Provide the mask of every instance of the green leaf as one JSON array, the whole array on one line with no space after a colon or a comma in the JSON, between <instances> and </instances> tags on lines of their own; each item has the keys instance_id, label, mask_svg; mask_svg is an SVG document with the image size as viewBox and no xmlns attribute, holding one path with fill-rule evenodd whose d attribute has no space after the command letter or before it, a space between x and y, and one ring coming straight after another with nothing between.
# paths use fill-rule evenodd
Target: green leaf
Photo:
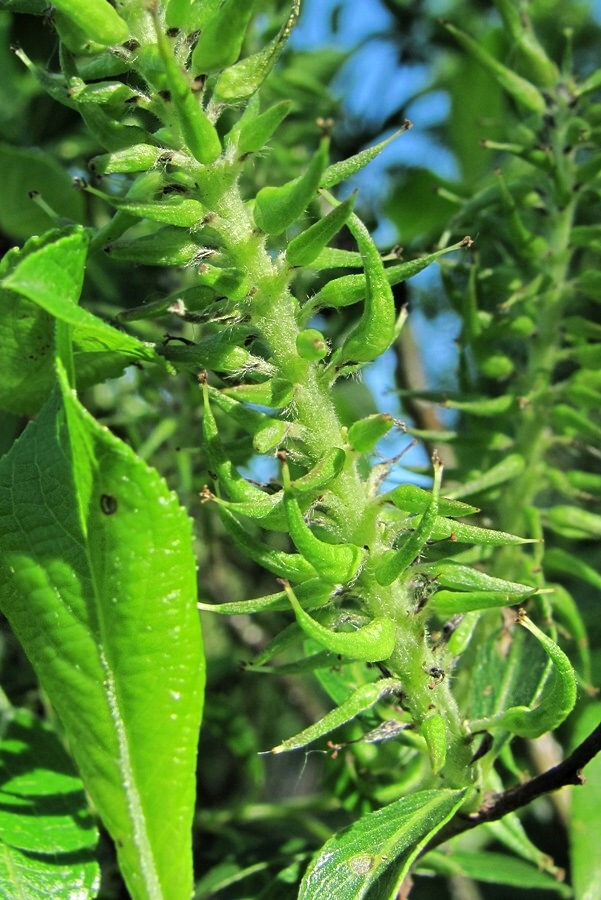
<instances>
[{"instance_id":1,"label":"green leaf","mask_svg":"<svg viewBox=\"0 0 601 900\"><path fill-rule=\"evenodd\" d=\"M492 612L481 616L475 629L471 644L472 649L477 647L478 665L472 669L469 687L469 698L465 708L470 717L477 718L493 715L511 706L533 703L540 690L548 669L548 659L537 642L533 642L523 629L512 628L509 636L498 612ZM506 738L506 733L495 735L496 750ZM524 647L528 640L528 652Z\"/></svg>"},{"instance_id":2,"label":"green leaf","mask_svg":"<svg viewBox=\"0 0 601 900\"><path fill-rule=\"evenodd\" d=\"M541 871L534 866L508 855L486 851L478 851L473 849L462 851L453 849L448 853L433 852L425 856L419 867L419 871L424 870L448 877L462 875L477 881L514 887L554 891L562 897L569 898L573 896L570 887L560 882L547 873Z\"/></svg>"},{"instance_id":3,"label":"green leaf","mask_svg":"<svg viewBox=\"0 0 601 900\"><path fill-rule=\"evenodd\" d=\"M86 900L97 896L98 881L95 875L88 874L83 866L75 866L70 862L62 862L62 858L69 858L58 854L50 859L0 844L2 854L0 860L0 887L1 895L6 898L23 898L29 900L52 897L75 897L79 900ZM79 867L81 874L76 871Z\"/></svg>"},{"instance_id":4,"label":"green leaf","mask_svg":"<svg viewBox=\"0 0 601 900\"><path fill-rule=\"evenodd\" d=\"M570 857L575 898L583 900L601 895L601 860L598 850L599 841L598 837L601 826L601 756L597 755L587 765L584 770L586 781L584 785L573 789L571 800L571 814L569 823ZM601 718L601 703L596 702L589 705L581 712L575 724L571 743L572 749L585 739L598 725Z\"/></svg>"},{"instance_id":5,"label":"green leaf","mask_svg":"<svg viewBox=\"0 0 601 900\"><path fill-rule=\"evenodd\" d=\"M490 169L489 154L483 152L481 142L483 135L482 123L486 120L486 137L491 138L505 136L506 132L502 130L506 123L506 105L503 93L494 78L484 71L474 59L463 53L457 54L451 65L438 68L437 87L448 92L451 103L446 125L448 136L449 148L458 160L460 167L460 179L463 184L478 184L480 179ZM495 51L503 36L491 29L481 35L487 47Z\"/></svg>"},{"instance_id":6,"label":"green leaf","mask_svg":"<svg viewBox=\"0 0 601 900\"><path fill-rule=\"evenodd\" d=\"M54 319L38 306L16 293L0 289L0 344L2 348L2 377L0 381L0 408L12 413L30 415L36 413L51 391L54 381Z\"/></svg>"},{"instance_id":7,"label":"green leaf","mask_svg":"<svg viewBox=\"0 0 601 900\"><path fill-rule=\"evenodd\" d=\"M77 383L81 390L120 373L133 360L154 358L154 352L136 339L116 330L77 305L85 266L87 237L81 228L49 232L41 238L31 238L23 248L10 251L3 260L3 268L9 272L2 285L10 284L11 290L0 288L0 343L3 349L3 376L0 382L0 408L19 414L35 414L48 397L54 384L55 318L74 324L74 359Z\"/></svg>"},{"instance_id":8,"label":"green leaf","mask_svg":"<svg viewBox=\"0 0 601 900\"><path fill-rule=\"evenodd\" d=\"M554 864L553 858L546 854L533 843L528 836L521 821L516 813L510 813L501 820L487 823L484 827L494 838L498 842L515 854L535 865L538 870L547 872L559 881L563 874L562 870ZM495 791L502 791L504 787L502 779L494 772L488 774L488 786Z\"/></svg>"},{"instance_id":9,"label":"green leaf","mask_svg":"<svg viewBox=\"0 0 601 900\"><path fill-rule=\"evenodd\" d=\"M0 604L62 722L87 789L116 846L121 867L132 898L189 898L192 882L190 835L195 792L194 775L204 676L202 645L195 603L196 575L189 521L161 479L108 431L96 423L78 402L59 367L59 387L0 464Z\"/></svg>"},{"instance_id":10,"label":"green leaf","mask_svg":"<svg viewBox=\"0 0 601 900\"><path fill-rule=\"evenodd\" d=\"M14 267L3 282L3 287L23 295L57 319L82 330L86 336L94 337L102 349L118 350L136 359L154 359L154 352L137 339L115 329L77 304L81 292L88 241L87 232L82 228L74 227L63 232L57 239L26 255Z\"/></svg>"},{"instance_id":11,"label":"green leaf","mask_svg":"<svg viewBox=\"0 0 601 900\"><path fill-rule=\"evenodd\" d=\"M563 722L572 710L576 701L577 685L574 671L568 658L554 641L537 627L521 610L517 621L535 636L548 656L552 666L550 675L535 706L513 706L491 717L473 721L471 725L473 730L488 729L492 727L503 728L521 737L535 738L555 729Z\"/></svg>"},{"instance_id":12,"label":"green leaf","mask_svg":"<svg viewBox=\"0 0 601 900\"><path fill-rule=\"evenodd\" d=\"M365 816L351 826L340 831L327 841L309 868L301 884L298 900L321 900L325 897L362 899L367 896L384 900L398 896L398 889L415 857L431 837L449 820L459 807L466 791L443 790L423 791L397 801L382 809ZM378 891L378 881L390 867L393 877L386 892Z\"/></svg>"},{"instance_id":13,"label":"green leaf","mask_svg":"<svg viewBox=\"0 0 601 900\"><path fill-rule=\"evenodd\" d=\"M61 896L95 897L99 882L99 869L94 857L98 833L88 809L83 787L64 748L50 727L38 721L29 710L8 709L0 718L0 775L2 783L0 794L0 894L5 897Z\"/></svg>"}]
</instances>

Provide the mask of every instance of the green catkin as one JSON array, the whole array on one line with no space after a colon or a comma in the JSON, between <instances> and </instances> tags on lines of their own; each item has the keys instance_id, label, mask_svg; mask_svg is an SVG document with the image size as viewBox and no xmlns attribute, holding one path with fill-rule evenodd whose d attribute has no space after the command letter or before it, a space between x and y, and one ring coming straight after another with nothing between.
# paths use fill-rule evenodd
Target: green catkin
<instances>
[{"instance_id":1,"label":"green catkin","mask_svg":"<svg viewBox=\"0 0 601 900\"><path fill-rule=\"evenodd\" d=\"M284 504L290 535L298 551L326 581L343 584L353 579L359 570L365 555L363 549L351 544L332 544L322 541L315 536L307 524L291 486L287 464L284 460L283 466L284 486Z\"/></svg>"},{"instance_id":2,"label":"green catkin","mask_svg":"<svg viewBox=\"0 0 601 900\"><path fill-rule=\"evenodd\" d=\"M306 634L326 649L340 655L367 662L376 662L386 660L394 651L396 636L396 626L391 619L384 617L376 617L367 624L353 632L334 632L326 628L314 619L303 609L290 586L285 584L285 589L299 624Z\"/></svg>"},{"instance_id":3,"label":"green catkin","mask_svg":"<svg viewBox=\"0 0 601 900\"><path fill-rule=\"evenodd\" d=\"M443 465L441 460L436 455L433 459L435 472L434 481L430 504L424 512L415 530L406 537L398 550L391 550L387 552L375 570L375 577L380 585L389 585L399 577L415 560L429 539L438 514L438 498L441 485Z\"/></svg>"}]
</instances>

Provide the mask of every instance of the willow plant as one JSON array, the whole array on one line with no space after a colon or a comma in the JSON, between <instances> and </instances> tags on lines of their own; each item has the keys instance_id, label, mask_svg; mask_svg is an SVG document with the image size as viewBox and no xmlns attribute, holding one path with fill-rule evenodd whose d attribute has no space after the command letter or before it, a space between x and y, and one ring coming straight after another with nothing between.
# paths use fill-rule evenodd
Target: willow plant
<instances>
[{"instance_id":1,"label":"willow plant","mask_svg":"<svg viewBox=\"0 0 601 900\"><path fill-rule=\"evenodd\" d=\"M127 888L135 898L189 898L192 888L190 835L204 668L197 604L215 616L281 611L282 630L247 667L256 672L313 671L334 702L326 716L269 751L279 754L308 746L369 711L380 723L366 740L397 742L406 763L387 802L329 840L304 875L299 897L394 897L423 849L482 820L485 792L501 788L493 763L514 736L532 739L558 727L576 704L576 676L551 624L555 596L533 571L541 557L540 528L523 512L534 497L545 426L539 410L549 388L566 298L571 241L597 239L594 224L572 228L578 185L597 183L594 156L581 163L572 145L598 77L576 86L549 61L528 25L502 3L513 36L534 67L531 79L508 70L453 26L448 27L538 124L556 118L552 146L521 140L516 151L544 180L554 204L547 231L533 231L502 181L495 195L511 231L520 233L526 274L507 303L506 333L531 340L524 385L491 400L473 400L472 413L520 411L515 447L498 463L446 491L441 455L432 453L430 491L410 483L385 487L395 460L378 461L375 445L401 422L379 413L343 425L334 400L337 382L354 377L396 343L408 313L396 309L392 289L449 252L449 280L468 279L460 299L466 350L489 378L507 377L511 363L486 337L491 318L478 310L479 276L464 263L473 241L462 227L477 207L490 210L488 195L475 197L439 251L410 260L382 256L354 208L355 194L339 200L334 190L376 157L387 141L343 161L330 163L328 132L315 126L315 150L292 180L251 188L254 160L268 153L292 108L288 100L263 106L261 94L300 13L296 0L271 40L253 53L243 50L255 5L237 0L175 0L147 5L131 0L59 0L51 18L59 39L59 69L46 72L17 47L16 54L51 98L77 112L100 149L76 187L114 211L98 228L65 223L5 255L1 269L7 362L1 397L6 411L36 416L0 463L2 534L2 607L56 712L89 796L114 842ZM272 594L211 605L203 567L196 576L189 519L156 471L86 412L76 394L133 364L162 372L167 385L182 371L192 380L203 413L199 444L212 477L197 496L242 554L273 575ZM127 305L112 323L78 304L84 273L106 255L127 264L169 267L181 275L173 290L140 306ZM42 876L23 863L32 847L50 879L62 854L91 847L93 827L81 832L51 847L8 837L19 887ZM461 499L500 483L516 475L496 531L469 522L479 509ZM276 462L278 475L269 487L244 478L229 436L246 434L255 453ZM524 632L506 656L489 653L479 671L478 648L497 645L499 610L510 607L509 633ZM590 367L596 348L575 318L568 356ZM148 320L166 318L196 327L195 340L171 333L164 339ZM89 858L69 870L91 897L97 888L96 869ZM584 427L578 414L560 403L554 412L568 428ZM321 322L342 310L345 328L327 334ZM277 532L290 536L287 550L275 549ZM305 286L316 273L322 286L308 294ZM355 249L334 245L344 230ZM272 663L296 647L294 662ZM522 198L535 209L535 187ZM599 290L589 270L582 277Z\"/></svg>"}]
</instances>

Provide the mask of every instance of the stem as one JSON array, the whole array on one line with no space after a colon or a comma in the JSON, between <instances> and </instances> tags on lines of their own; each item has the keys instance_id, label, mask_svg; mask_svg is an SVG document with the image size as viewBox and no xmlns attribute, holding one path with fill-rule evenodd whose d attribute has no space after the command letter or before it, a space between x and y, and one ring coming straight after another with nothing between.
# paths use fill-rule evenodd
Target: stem
<instances>
[{"instance_id":1,"label":"stem","mask_svg":"<svg viewBox=\"0 0 601 900\"><path fill-rule=\"evenodd\" d=\"M505 816L527 805L539 797L570 785L582 786L586 783L581 771L601 750L601 724L591 733L567 758L556 766L522 784L517 785L501 793L491 793L477 812L469 815L457 815L426 845L421 855L455 837L484 823L499 820Z\"/></svg>"}]
</instances>

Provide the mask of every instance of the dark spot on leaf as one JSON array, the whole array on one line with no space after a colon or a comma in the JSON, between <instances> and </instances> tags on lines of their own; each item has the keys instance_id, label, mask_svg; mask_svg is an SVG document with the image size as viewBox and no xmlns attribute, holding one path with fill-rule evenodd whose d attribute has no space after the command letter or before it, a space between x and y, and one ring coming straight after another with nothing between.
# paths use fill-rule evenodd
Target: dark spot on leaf
<instances>
[{"instance_id":1,"label":"dark spot on leaf","mask_svg":"<svg viewBox=\"0 0 601 900\"><path fill-rule=\"evenodd\" d=\"M117 506L118 506L116 498L112 495L108 494L102 494L100 498L100 503L101 511L106 515L113 515L117 510Z\"/></svg>"}]
</instances>

